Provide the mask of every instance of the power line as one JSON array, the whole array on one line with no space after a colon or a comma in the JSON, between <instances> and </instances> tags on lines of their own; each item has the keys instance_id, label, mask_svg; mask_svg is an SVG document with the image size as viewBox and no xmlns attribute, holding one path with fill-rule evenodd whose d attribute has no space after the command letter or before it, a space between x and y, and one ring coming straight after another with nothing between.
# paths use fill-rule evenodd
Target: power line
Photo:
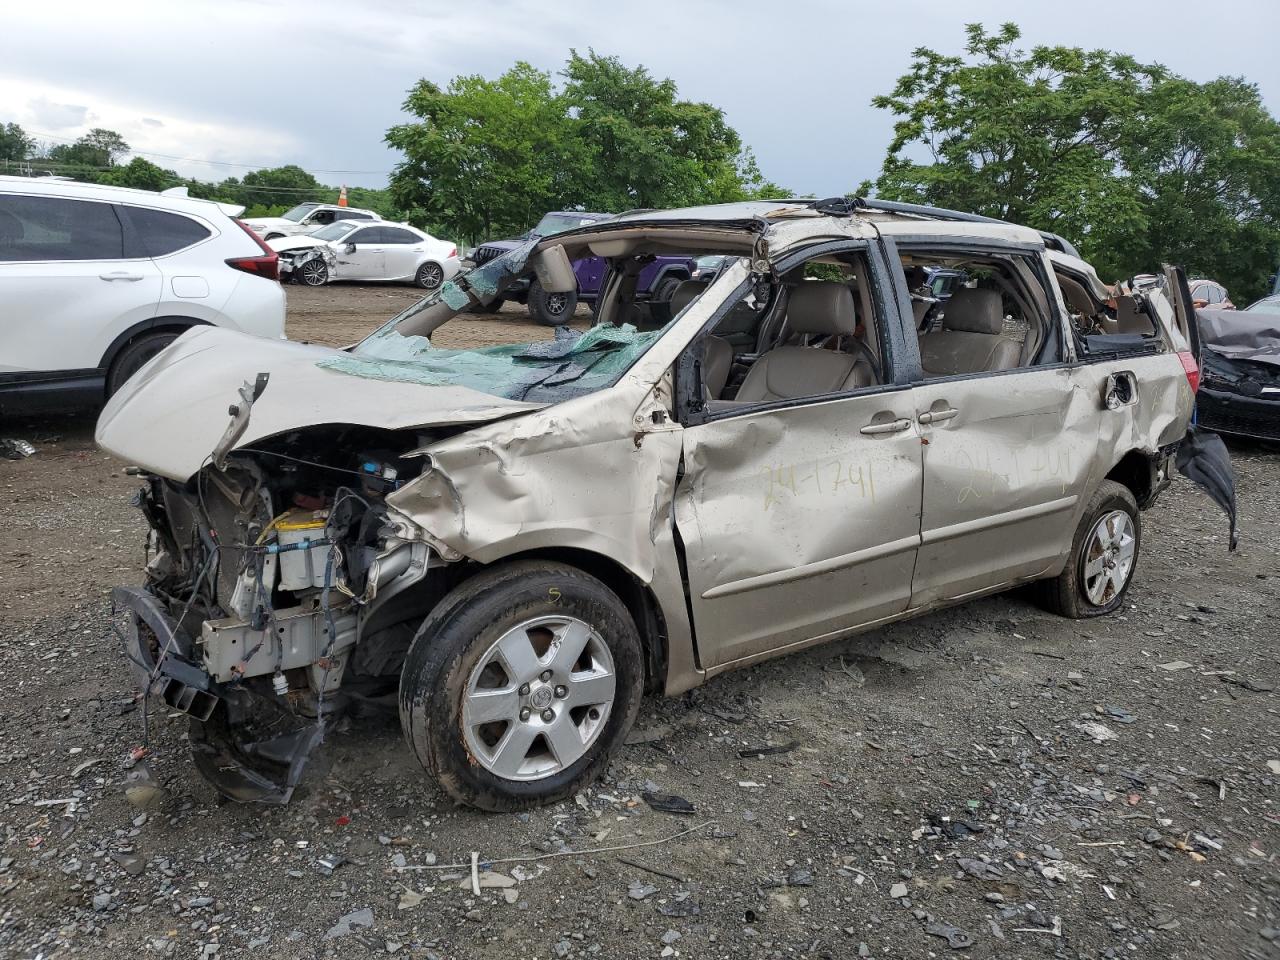
<instances>
[{"instance_id":1,"label":"power line","mask_svg":"<svg viewBox=\"0 0 1280 960\"><path fill-rule=\"evenodd\" d=\"M263 169L279 165L262 163L254 164L183 157L130 149L128 154L174 161L205 164L218 166L235 167L250 169ZM383 170L360 170L338 169L304 168L313 173L390 176L390 172ZM74 145L77 141L46 134L36 131L27 131L32 136L65 144Z\"/></svg>"}]
</instances>

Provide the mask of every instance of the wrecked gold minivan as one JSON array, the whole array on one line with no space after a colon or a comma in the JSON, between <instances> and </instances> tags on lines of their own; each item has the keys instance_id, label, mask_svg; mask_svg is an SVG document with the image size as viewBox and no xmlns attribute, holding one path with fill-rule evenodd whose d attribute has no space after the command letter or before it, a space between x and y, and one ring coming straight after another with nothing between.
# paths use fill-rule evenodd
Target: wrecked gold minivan
<instances>
[{"instance_id":1,"label":"wrecked gold minivan","mask_svg":"<svg viewBox=\"0 0 1280 960\"><path fill-rule=\"evenodd\" d=\"M236 799L285 802L331 718L355 701L397 703L405 737L425 768L459 801L504 811L562 799L600 773L626 736L645 690L676 694L733 668L1034 580L1047 607L1072 618L1106 614L1122 604L1140 554L1142 511L1165 485L1191 419L1197 372L1184 282L1175 270L1108 289L1061 237L941 210L843 198L638 212L528 243L456 279L348 351L259 339L212 327L190 330L116 393L100 418L96 440L146 477L139 501L151 527L145 585L113 594L126 619L127 655L145 693L190 716L194 763L221 792ZM573 289L572 260L593 255L610 264L592 327L538 343L446 351L430 342L435 329L530 274L550 292ZM710 283L684 282L661 315L636 301L636 278L651 258L671 254L724 257ZM1229 462L1204 437L1181 456L1232 507ZM945 297L927 279L940 271L953 280Z\"/></svg>"}]
</instances>

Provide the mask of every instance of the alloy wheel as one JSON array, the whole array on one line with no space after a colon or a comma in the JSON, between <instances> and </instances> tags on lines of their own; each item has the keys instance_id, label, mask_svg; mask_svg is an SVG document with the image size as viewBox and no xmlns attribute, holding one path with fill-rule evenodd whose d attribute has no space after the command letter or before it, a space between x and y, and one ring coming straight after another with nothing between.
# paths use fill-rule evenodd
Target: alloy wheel
<instances>
[{"instance_id":1,"label":"alloy wheel","mask_svg":"<svg viewBox=\"0 0 1280 960\"><path fill-rule=\"evenodd\" d=\"M301 280L306 285L316 286L324 284L328 278L328 272L327 267L323 260L317 257L306 262L300 269Z\"/></svg>"},{"instance_id":2,"label":"alloy wheel","mask_svg":"<svg viewBox=\"0 0 1280 960\"><path fill-rule=\"evenodd\" d=\"M1105 606L1113 601L1123 590L1132 572L1136 547L1135 533L1132 518L1124 510L1114 510L1101 517L1090 532L1082 560L1082 582L1089 601L1096 606Z\"/></svg>"},{"instance_id":3,"label":"alloy wheel","mask_svg":"<svg viewBox=\"0 0 1280 960\"><path fill-rule=\"evenodd\" d=\"M592 627L576 617L554 616L530 619L506 631L480 658L467 680L462 709L463 735L468 751L483 768L503 779L525 781L542 779L567 769L585 755L605 727L615 696L617 681L614 662L608 646Z\"/></svg>"},{"instance_id":4,"label":"alloy wheel","mask_svg":"<svg viewBox=\"0 0 1280 960\"><path fill-rule=\"evenodd\" d=\"M443 281L443 269L439 264L433 263L426 263L419 269L417 277L417 284L424 289L434 289L440 285Z\"/></svg>"}]
</instances>

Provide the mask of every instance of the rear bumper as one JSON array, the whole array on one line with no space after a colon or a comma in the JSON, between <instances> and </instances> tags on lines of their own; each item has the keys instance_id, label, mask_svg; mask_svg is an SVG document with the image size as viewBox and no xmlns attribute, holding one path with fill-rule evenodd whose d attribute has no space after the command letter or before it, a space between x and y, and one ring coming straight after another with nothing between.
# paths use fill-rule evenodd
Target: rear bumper
<instances>
[{"instance_id":1,"label":"rear bumper","mask_svg":"<svg viewBox=\"0 0 1280 960\"><path fill-rule=\"evenodd\" d=\"M1280 395L1274 400L1248 397L1241 394L1202 386L1197 395L1197 422L1199 426L1220 433L1263 440L1280 441Z\"/></svg>"}]
</instances>

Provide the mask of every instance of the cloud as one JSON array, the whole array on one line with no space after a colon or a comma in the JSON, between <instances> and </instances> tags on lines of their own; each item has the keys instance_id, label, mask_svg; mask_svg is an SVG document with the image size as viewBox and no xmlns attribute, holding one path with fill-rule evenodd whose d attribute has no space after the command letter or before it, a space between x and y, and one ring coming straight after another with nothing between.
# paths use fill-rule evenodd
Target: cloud
<instances>
[{"instance_id":1,"label":"cloud","mask_svg":"<svg viewBox=\"0 0 1280 960\"><path fill-rule=\"evenodd\" d=\"M496 76L519 59L556 74L572 48L614 55L676 82L683 97L715 103L753 149L766 176L796 191L825 196L848 190L880 170L894 118L869 106L871 97L890 90L920 45L951 55L963 52L965 22L1017 21L1024 29L1024 45L1061 44L1119 49L1202 81L1223 73L1242 74L1257 83L1275 110L1280 92L1280 60L1274 56L1274 33L1257 27L1274 19L1273 0L1241 0L1215 8L1214 30L1231 41L1229 56L1205 56L1203 33L1186 27L1204 19L1200 0L1149 0L1123 5L1110 0L1075 0L1068 18L1059 6L996 0L970 0L960 9L921 0L875 5L837 0L792 0L783 8L756 0L652 0L642 7L575 0L502 0L460 5L453 0L363 0L309 0L305 7L248 0L129 0L130 16L95 0L65 0L58 4L14 4L5 13L6 50L0 73L0 118L60 137L91 124L119 130L135 148L173 156L250 163L298 163L329 183L379 186L400 157L383 144L386 129L405 119L400 107L410 87L423 76L443 85L458 73ZM204 179L242 173L245 168L158 160ZM85 114L52 116L49 109L76 104ZM27 103L20 116L5 116L4 107Z\"/></svg>"},{"instance_id":2,"label":"cloud","mask_svg":"<svg viewBox=\"0 0 1280 960\"><path fill-rule=\"evenodd\" d=\"M55 102L41 95L28 101L26 111L41 128L58 131L87 126L90 118L88 106Z\"/></svg>"}]
</instances>

